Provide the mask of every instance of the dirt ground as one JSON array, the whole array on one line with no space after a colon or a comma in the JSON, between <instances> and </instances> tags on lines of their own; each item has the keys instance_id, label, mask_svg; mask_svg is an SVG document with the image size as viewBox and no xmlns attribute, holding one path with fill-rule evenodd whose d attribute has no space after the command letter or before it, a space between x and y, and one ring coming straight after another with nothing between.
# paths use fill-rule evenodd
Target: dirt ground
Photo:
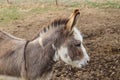
<instances>
[{"instance_id":1,"label":"dirt ground","mask_svg":"<svg viewBox=\"0 0 120 80\"><path fill-rule=\"evenodd\" d=\"M90 59L91 59L88 65L80 69L72 68L72 67L67 65L62 62L59 62L55 65L54 70L53 80L120 80L120 9L106 9L88 8L82 8L84 9L80 9L81 13L80 19L77 26L78 26L84 37L84 42L86 46L88 54L90 55ZM46 26L48 23L56 18L64 17L68 17L72 11L70 10L63 10L61 11L50 12L43 14L30 16L25 19L21 20L17 20L8 24L2 25L5 27L0 27L0 30L3 30L12 34L18 37L28 39L30 39L34 37L42 26Z\"/></svg>"}]
</instances>

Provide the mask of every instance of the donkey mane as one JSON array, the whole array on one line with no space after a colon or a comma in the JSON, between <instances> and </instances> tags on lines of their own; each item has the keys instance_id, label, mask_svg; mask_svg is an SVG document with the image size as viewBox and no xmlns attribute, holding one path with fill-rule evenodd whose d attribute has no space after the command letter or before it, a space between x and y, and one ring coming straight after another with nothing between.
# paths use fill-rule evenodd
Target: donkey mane
<instances>
[{"instance_id":1,"label":"donkey mane","mask_svg":"<svg viewBox=\"0 0 120 80\"><path fill-rule=\"evenodd\" d=\"M59 26L57 25L65 25L68 21L68 19L66 18L60 19L62 18L58 19L55 19L50 25L50 26L57 27Z\"/></svg>"},{"instance_id":2,"label":"donkey mane","mask_svg":"<svg viewBox=\"0 0 120 80\"><path fill-rule=\"evenodd\" d=\"M55 29L56 27L60 27L60 25L66 25L67 21L68 23L68 18L58 18L60 19L56 19L49 24L45 27L44 27L41 29L40 30L35 37L34 36L32 40L36 39L37 38L48 31L52 29Z\"/></svg>"}]
</instances>

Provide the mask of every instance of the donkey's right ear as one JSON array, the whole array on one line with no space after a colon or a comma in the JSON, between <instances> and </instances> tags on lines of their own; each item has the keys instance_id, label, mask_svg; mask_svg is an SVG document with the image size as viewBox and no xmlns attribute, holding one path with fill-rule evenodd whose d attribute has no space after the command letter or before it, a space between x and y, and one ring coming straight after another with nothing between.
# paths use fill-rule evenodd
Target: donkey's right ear
<instances>
[{"instance_id":1,"label":"donkey's right ear","mask_svg":"<svg viewBox=\"0 0 120 80\"><path fill-rule=\"evenodd\" d=\"M66 29L70 31L72 30L76 23L78 19L80 14L79 9L78 9L74 10L74 11L69 18L69 19L66 25Z\"/></svg>"}]
</instances>

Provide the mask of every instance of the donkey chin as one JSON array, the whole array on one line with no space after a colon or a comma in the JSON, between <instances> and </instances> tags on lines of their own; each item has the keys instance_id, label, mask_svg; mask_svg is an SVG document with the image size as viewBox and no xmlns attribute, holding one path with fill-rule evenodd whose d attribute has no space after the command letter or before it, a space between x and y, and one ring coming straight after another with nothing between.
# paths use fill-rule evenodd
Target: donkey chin
<instances>
[{"instance_id":1,"label":"donkey chin","mask_svg":"<svg viewBox=\"0 0 120 80\"><path fill-rule=\"evenodd\" d=\"M84 59L73 61L69 62L68 64L72 66L72 67L81 68L88 64L89 58L82 58Z\"/></svg>"}]
</instances>

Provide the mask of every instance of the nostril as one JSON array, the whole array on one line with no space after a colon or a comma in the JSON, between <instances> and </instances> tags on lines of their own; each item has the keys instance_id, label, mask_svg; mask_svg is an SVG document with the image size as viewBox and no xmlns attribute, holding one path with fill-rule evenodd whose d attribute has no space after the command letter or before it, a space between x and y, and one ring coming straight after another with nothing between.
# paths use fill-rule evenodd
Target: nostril
<instances>
[{"instance_id":1,"label":"nostril","mask_svg":"<svg viewBox=\"0 0 120 80\"><path fill-rule=\"evenodd\" d=\"M87 64L89 61L90 60L87 60Z\"/></svg>"}]
</instances>

